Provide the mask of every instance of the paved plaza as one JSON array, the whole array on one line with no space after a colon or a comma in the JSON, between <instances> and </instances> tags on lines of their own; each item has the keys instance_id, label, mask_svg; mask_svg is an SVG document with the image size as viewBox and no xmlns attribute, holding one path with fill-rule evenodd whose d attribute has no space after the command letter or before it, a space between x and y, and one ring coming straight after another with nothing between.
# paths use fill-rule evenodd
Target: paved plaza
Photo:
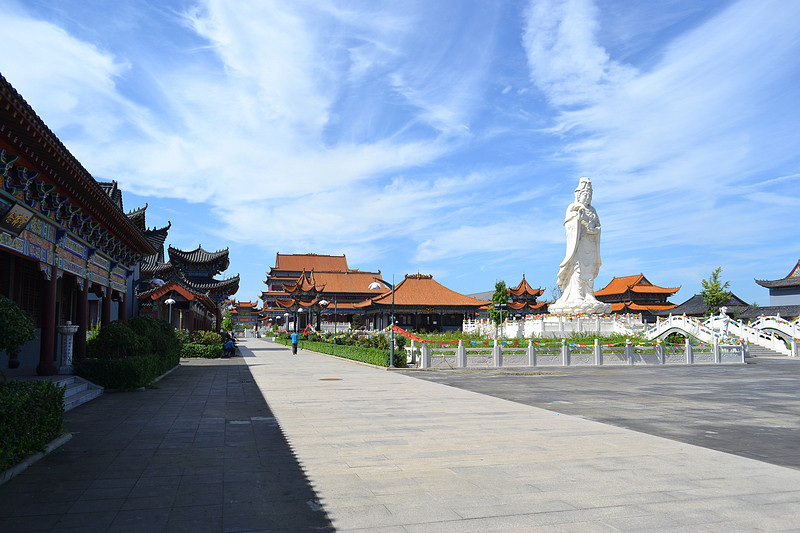
<instances>
[{"instance_id":1,"label":"paved plaza","mask_svg":"<svg viewBox=\"0 0 800 533\"><path fill-rule=\"evenodd\" d=\"M257 338L241 342L241 359L186 362L148 391L109 394L67 413L66 429L76 434L70 441L0 488L0 531L368 531L372 532L485 531L778 531L797 530L800 513L800 470L695 445L591 419L619 404L635 404L640 392L648 392L633 418L646 420L650 398L665 394L655 384L662 383L687 410L703 395L693 377L667 373L650 378L638 369L611 369L550 376L509 376L497 369L475 377L434 373L391 372L305 351L296 356L284 347ZM763 376L762 385L789 392L791 369L778 365L772 381ZM563 396L533 405L520 382ZM715 427L737 423L739 410L733 408L714 413ZM514 401L466 389L469 379L486 389L504 390ZM782 458L790 458L794 433L777 433ZM428 380L464 379L457 388ZM610 405L598 407L602 391L609 387ZM681 399L680 382L689 378L690 391ZM652 413L657 417L673 408L667 402ZM763 418L776 421L783 415L764 412ZM749 375L750 365L738 370L753 379L761 370ZM722 371L717 381L735 380ZM622 414L623 425L637 427ZM584 403L595 411L578 412ZM693 425L700 415L685 418Z\"/></svg>"}]
</instances>

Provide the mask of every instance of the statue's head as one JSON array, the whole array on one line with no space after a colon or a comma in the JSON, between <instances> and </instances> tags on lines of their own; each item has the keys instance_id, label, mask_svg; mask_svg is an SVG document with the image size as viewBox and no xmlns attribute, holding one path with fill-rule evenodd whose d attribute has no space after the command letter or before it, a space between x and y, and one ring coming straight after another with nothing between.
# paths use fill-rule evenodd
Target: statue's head
<instances>
[{"instance_id":1,"label":"statue's head","mask_svg":"<svg viewBox=\"0 0 800 533\"><path fill-rule=\"evenodd\" d=\"M575 190L575 201L587 206L591 204L592 196L592 189L591 180L587 177L582 177L579 182L578 186Z\"/></svg>"}]
</instances>

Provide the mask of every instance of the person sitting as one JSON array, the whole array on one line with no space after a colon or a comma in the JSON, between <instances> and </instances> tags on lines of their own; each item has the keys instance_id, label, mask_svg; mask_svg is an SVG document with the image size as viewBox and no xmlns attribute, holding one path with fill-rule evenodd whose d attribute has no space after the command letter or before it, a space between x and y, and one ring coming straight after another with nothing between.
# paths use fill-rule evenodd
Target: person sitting
<instances>
[{"instance_id":1,"label":"person sitting","mask_svg":"<svg viewBox=\"0 0 800 533\"><path fill-rule=\"evenodd\" d=\"M235 343L233 338L228 338L224 345L224 352L223 357L227 358L234 356L235 350Z\"/></svg>"}]
</instances>

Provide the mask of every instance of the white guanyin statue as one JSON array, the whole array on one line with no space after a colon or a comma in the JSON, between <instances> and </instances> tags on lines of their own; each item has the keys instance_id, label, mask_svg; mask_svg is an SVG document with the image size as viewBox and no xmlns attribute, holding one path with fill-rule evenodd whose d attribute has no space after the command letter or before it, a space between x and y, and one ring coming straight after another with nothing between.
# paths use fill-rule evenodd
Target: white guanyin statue
<instances>
[{"instance_id":1,"label":"white guanyin statue","mask_svg":"<svg viewBox=\"0 0 800 533\"><path fill-rule=\"evenodd\" d=\"M557 283L563 292L560 298L553 304L548 307L551 314L606 314L611 312L611 304L598 301L594 295L594 282L601 266L600 247L600 239L601 227L596 210L591 206L592 194L591 179L582 177L575 191L575 200L567 209L564 225L566 230L566 256L560 266Z\"/></svg>"}]
</instances>

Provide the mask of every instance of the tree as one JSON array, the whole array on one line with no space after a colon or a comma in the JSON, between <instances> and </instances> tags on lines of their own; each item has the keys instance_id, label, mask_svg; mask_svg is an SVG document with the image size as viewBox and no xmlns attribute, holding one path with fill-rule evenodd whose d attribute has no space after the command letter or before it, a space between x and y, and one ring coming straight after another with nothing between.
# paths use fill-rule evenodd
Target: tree
<instances>
[{"instance_id":1,"label":"tree","mask_svg":"<svg viewBox=\"0 0 800 533\"><path fill-rule=\"evenodd\" d=\"M501 314L503 317L507 316L507 312L508 294L505 282L502 280L498 280L495 285L495 291L492 297L492 306L489 311L491 317L497 326L501 323ZM496 305L502 305L502 314L500 310L495 308Z\"/></svg>"},{"instance_id":2,"label":"tree","mask_svg":"<svg viewBox=\"0 0 800 533\"><path fill-rule=\"evenodd\" d=\"M701 294L707 307L706 315L715 315L719 313L719 308L725 304L731 297L731 293L727 290L729 286L729 281L722 283L719 278L722 268L718 267L712 273L708 279L701 281L703 288Z\"/></svg>"},{"instance_id":3,"label":"tree","mask_svg":"<svg viewBox=\"0 0 800 533\"><path fill-rule=\"evenodd\" d=\"M227 312L222 320L221 327L223 330L230 331L233 329L233 323L232 319L231 314L230 312Z\"/></svg>"}]
</instances>

